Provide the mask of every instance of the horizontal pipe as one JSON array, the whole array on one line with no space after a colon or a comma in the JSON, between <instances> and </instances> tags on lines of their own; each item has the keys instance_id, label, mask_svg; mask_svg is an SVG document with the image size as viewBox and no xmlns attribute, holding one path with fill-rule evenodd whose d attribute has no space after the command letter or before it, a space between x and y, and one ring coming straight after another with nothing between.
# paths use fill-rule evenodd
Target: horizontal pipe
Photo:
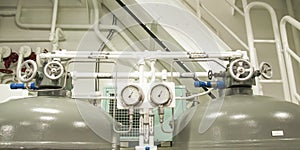
<instances>
[{"instance_id":1,"label":"horizontal pipe","mask_svg":"<svg viewBox=\"0 0 300 150\"><path fill-rule=\"evenodd\" d=\"M96 0L91 1L93 2L94 10L94 16L95 16L93 29L97 36L107 47L109 49L112 51L116 51L116 49L112 43L100 32L99 27L99 14L98 1Z\"/></svg>"},{"instance_id":2,"label":"horizontal pipe","mask_svg":"<svg viewBox=\"0 0 300 150\"><path fill-rule=\"evenodd\" d=\"M174 99L179 100L187 100L194 99L194 98L209 94L213 89L212 87L211 89L210 89L207 91L200 93L196 94L186 97L177 97Z\"/></svg>"},{"instance_id":3,"label":"horizontal pipe","mask_svg":"<svg viewBox=\"0 0 300 150\"><path fill-rule=\"evenodd\" d=\"M7 43L12 43L27 42L49 42L49 39L47 38L43 39L45 38L40 38L42 39L0 39L0 42ZM58 40L61 41L65 41L63 40Z\"/></svg>"},{"instance_id":4,"label":"horizontal pipe","mask_svg":"<svg viewBox=\"0 0 300 150\"><path fill-rule=\"evenodd\" d=\"M209 53L189 52L167 52L155 51L133 52L108 52L90 51L86 51L82 50L78 51L68 51L62 50L64 51L52 51L55 53L44 53L40 54L40 57L44 59L47 58L71 58L96 59L100 58L107 59L130 58L152 59L174 58L179 59L190 59L209 58L217 58L221 59L226 58L240 58L245 57L242 51L232 52Z\"/></svg>"},{"instance_id":5,"label":"horizontal pipe","mask_svg":"<svg viewBox=\"0 0 300 150\"><path fill-rule=\"evenodd\" d=\"M95 73L75 72L71 72L71 76L76 80L77 79L95 79L97 78L102 79L100 78L105 79L110 78L108 79L117 78L122 78L127 79L129 78L138 79L141 74L141 73L137 72L126 72L108 73ZM153 76L158 77L158 78L163 76L179 78L188 78L203 77L207 77L207 73L205 72L191 72L187 73L171 72L164 73L160 72L153 73L151 72L145 72L141 75L143 75L143 77L149 78Z\"/></svg>"},{"instance_id":6,"label":"horizontal pipe","mask_svg":"<svg viewBox=\"0 0 300 150\"><path fill-rule=\"evenodd\" d=\"M15 16L16 15L16 11L11 11L7 10L5 11L0 11L0 16Z\"/></svg>"}]
</instances>

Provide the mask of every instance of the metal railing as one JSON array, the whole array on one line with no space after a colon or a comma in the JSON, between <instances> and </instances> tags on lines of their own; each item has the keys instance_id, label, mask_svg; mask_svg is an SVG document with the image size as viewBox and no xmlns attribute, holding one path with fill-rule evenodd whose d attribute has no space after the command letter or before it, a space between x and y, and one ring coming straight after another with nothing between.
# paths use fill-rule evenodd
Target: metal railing
<instances>
[{"instance_id":1,"label":"metal railing","mask_svg":"<svg viewBox=\"0 0 300 150\"><path fill-rule=\"evenodd\" d=\"M290 86L291 94L291 98L292 102L297 103L299 104L300 100L300 96L297 90L296 81L294 74L293 64L292 62L292 58L297 61L298 65L300 64L300 58L290 47L288 42L288 38L286 28L286 24L289 23L294 27L299 30L300 30L300 22L290 16L286 16L282 18L280 22L280 28L282 41L285 59L287 71L288 72L288 81Z\"/></svg>"},{"instance_id":2,"label":"metal railing","mask_svg":"<svg viewBox=\"0 0 300 150\"><path fill-rule=\"evenodd\" d=\"M282 78L278 80L258 80L256 84L258 85L254 87L254 93L259 95L263 94L261 83L273 83L282 84L283 87L284 99L288 101L296 102L300 101L300 96L297 92L295 81L294 74L287 74L292 67L290 56L291 56L295 59L300 63L300 57L295 54L294 52L289 49L288 44L285 52L286 53L284 56L282 49L280 33L276 13L272 7L268 4L263 2L254 2L247 4L246 0L243 1L244 12L229 1L225 0L231 7L241 15L245 17L246 30L247 30L248 45L246 44L221 21L198 0L195 0L198 6L195 11L197 14L197 16L201 18L200 8L203 10L216 21L236 40L246 49L249 50L250 56L251 61L257 70L259 67L257 56L257 51L255 47L255 43L267 43L276 45L276 51L278 59L280 72ZM272 26L274 37L274 39L255 39L253 33L250 16L250 10L254 7L261 7L267 10L271 17ZM190 7L194 9L187 0L181 0L186 4L190 6ZM287 60L287 65L285 64ZM284 17L287 18L289 17Z\"/></svg>"},{"instance_id":3,"label":"metal railing","mask_svg":"<svg viewBox=\"0 0 300 150\"><path fill-rule=\"evenodd\" d=\"M245 0L243 3L244 5L244 13L238 8L233 4L232 4L227 0L225 1L230 4L235 10L245 17L245 22L247 31L248 43L249 48L250 52L251 62L258 68L258 63L256 50L253 43L272 43L276 44L278 58L281 76L281 80L261 80L258 82L264 83L283 83L284 98L294 103L298 103L299 105L300 100L300 96L297 91L296 80L294 76L294 72L291 57L300 63L300 58L294 51L290 49L287 38L286 27L287 21L300 31L300 23L296 20L290 16L283 17L280 23L281 35L281 40L280 37L278 23L275 11L271 6L266 3L260 2L253 2L247 5ZM259 6L265 8L269 13L271 17L272 24L274 36L275 39L266 40L262 39L254 39L253 34L250 17L250 12L251 8ZM261 84L259 83L256 90L257 94L262 94ZM284 52L284 56L282 49L281 41L282 40L283 46Z\"/></svg>"},{"instance_id":4,"label":"metal railing","mask_svg":"<svg viewBox=\"0 0 300 150\"><path fill-rule=\"evenodd\" d=\"M275 12L273 8L268 4L263 2L251 2L244 8L244 12L246 28L247 32L248 43L251 63L255 66L256 69L260 68L259 67L257 56L257 51L254 45L256 43L271 43L276 45L276 48L279 65L280 72L281 76L281 80L269 80L268 82L264 82L264 80L258 80L256 81L256 85L254 88L254 93L259 95L263 94L262 90L261 83L282 83L283 87L284 97L285 100L289 100L291 99L290 95L290 91L288 82L285 82L288 80L287 75L285 64L284 56L282 52L282 48L280 34L279 30L277 17ZM250 10L254 7L260 7L266 9L269 13L271 18L272 26L274 37L274 39L255 39L253 33L253 32L250 15Z\"/></svg>"}]
</instances>

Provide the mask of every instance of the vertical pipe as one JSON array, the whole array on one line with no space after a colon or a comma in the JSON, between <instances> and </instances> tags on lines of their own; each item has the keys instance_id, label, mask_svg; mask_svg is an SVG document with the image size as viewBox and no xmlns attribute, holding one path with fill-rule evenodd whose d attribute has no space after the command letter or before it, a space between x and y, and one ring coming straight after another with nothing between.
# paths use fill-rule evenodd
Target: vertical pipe
<instances>
[{"instance_id":1,"label":"vertical pipe","mask_svg":"<svg viewBox=\"0 0 300 150\"><path fill-rule=\"evenodd\" d=\"M150 80L151 83L155 81L155 61L157 60L151 60L150 64L151 72L151 82Z\"/></svg>"},{"instance_id":2,"label":"vertical pipe","mask_svg":"<svg viewBox=\"0 0 300 150\"><path fill-rule=\"evenodd\" d=\"M149 128L150 126L149 131L150 135L149 133L150 136L149 141L149 145L154 145L154 114L152 109L150 109L149 112Z\"/></svg>"},{"instance_id":3,"label":"vertical pipe","mask_svg":"<svg viewBox=\"0 0 300 150\"><path fill-rule=\"evenodd\" d=\"M94 25L93 27L94 31L99 39L111 50L114 51L116 51L115 47L112 44L100 31L99 28L99 11L98 4L97 0L93 0L94 12L95 19L94 20Z\"/></svg>"},{"instance_id":4,"label":"vertical pipe","mask_svg":"<svg viewBox=\"0 0 300 150\"><path fill-rule=\"evenodd\" d=\"M140 146L144 145L144 139L143 141L144 135L144 113L142 109L140 111L139 128L139 144Z\"/></svg>"},{"instance_id":5,"label":"vertical pipe","mask_svg":"<svg viewBox=\"0 0 300 150\"><path fill-rule=\"evenodd\" d=\"M55 33L56 24L57 20L58 4L58 0L54 0L53 9L52 18L51 29L49 39L51 43L54 39Z\"/></svg>"},{"instance_id":6,"label":"vertical pipe","mask_svg":"<svg viewBox=\"0 0 300 150\"><path fill-rule=\"evenodd\" d=\"M19 54L17 65L17 71L21 71L21 65L23 61L24 55L21 51ZM20 81L21 83L20 77L17 78L19 83ZM18 73L17 72L17 74L18 74Z\"/></svg>"},{"instance_id":7,"label":"vertical pipe","mask_svg":"<svg viewBox=\"0 0 300 150\"><path fill-rule=\"evenodd\" d=\"M144 73L144 69L145 63L144 59L140 59L142 60L139 60L139 69L138 67L139 71L139 83L145 83Z\"/></svg>"}]
</instances>

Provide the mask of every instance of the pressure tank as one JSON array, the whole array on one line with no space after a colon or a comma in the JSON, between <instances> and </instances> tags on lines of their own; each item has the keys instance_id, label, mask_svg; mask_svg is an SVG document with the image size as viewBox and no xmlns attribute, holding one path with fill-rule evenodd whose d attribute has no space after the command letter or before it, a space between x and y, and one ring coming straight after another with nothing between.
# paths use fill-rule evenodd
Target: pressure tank
<instances>
[{"instance_id":1,"label":"pressure tank","mask_svg":"<svg viewBox=\"0 0 300 150\"><path fill-rule=\"evenodd\" d=\"M95 107L87 102L68 98L67 97L59 96L58 92L51 92L46 94L42 94L36 97L13 99L0 104L0 148L3 149L94 149L109 150L116 149L118 144L118 137L113 131L113 119L107 114L99 108ZM85 119L91 117L102 121L98 121L92 122ZM90 128L90 124L95 124L99 128Z\"/></svg>"},{"instance_id":2,"label":"pressure tank","mask_svg":"<svg viewBox=\"0 0 300 150\"><path fill-rule=\"evenodd\" d=\"M227 93L231 93L223 97L210 100L206 102L201 102L187 111L176 120L174 143L173 142L174 149L183 150L195 150L204 149L223 150L242 149L240 150L267 149L271 150L278 149L300 149L300 109L298 105L266 96L256 96L251 94L251 92L235 92L231 89L227 89Z\"/></svg>"}]
</instances>

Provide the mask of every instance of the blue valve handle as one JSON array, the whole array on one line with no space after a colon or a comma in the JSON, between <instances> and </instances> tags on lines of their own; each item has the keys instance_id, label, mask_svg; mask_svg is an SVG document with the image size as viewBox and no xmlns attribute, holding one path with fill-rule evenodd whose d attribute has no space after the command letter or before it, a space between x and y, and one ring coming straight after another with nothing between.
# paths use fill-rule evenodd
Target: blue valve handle
<instances>
[{"instance_id":1,"label":"blue valve handle","mask_svg":"<svg viewBox=\"0 0 300 150\"><path fill-rule=\"evenodd\" d=\"M26 84L22 83L11 83L10 85L10 89L26 89ZM29 83L29 89L37 89L37 86L36 88L35 83L31 83L30 85Z\"/></svg>"},{"instance_id":2,"label":"blue valve handle","mask_svg":"<svg viewBox=\"0 0 300 150\"><path fill-rule=\"evenodd\" d=\"M205 82L201 81L195 81L194 84L195 87L204 87L213 88L222 89L226 88L225 83L224 81L209 81Z\"/></svg>"}]
</instances>

